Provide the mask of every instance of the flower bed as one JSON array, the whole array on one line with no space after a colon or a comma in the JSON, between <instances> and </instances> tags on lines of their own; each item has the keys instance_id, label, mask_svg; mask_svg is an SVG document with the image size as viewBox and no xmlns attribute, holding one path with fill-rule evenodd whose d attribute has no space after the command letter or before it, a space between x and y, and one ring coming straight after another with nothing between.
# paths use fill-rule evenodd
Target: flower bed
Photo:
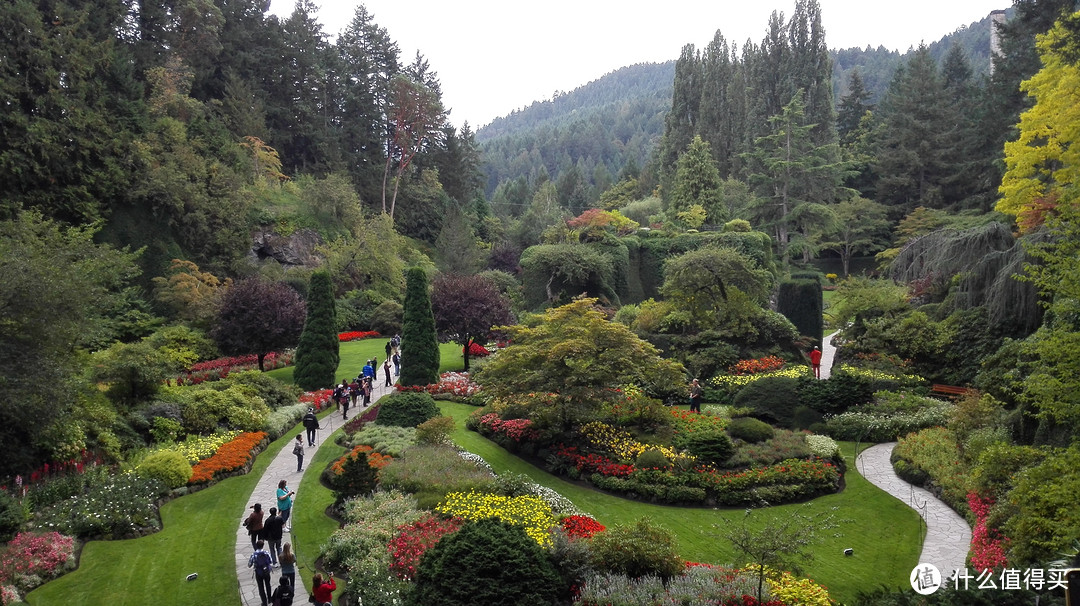
<instances>
[{"instance_id":1,"label":"flower bed","mask_svg":"<svg viewBox=\"0 0 1080 606\"><path fill-rule=\"evenodd\" d=\"M991 497L983 498L971 491L967 496L968 506L977 519L971 537L971 563L981 573L988 570L1002 570L1008 563L1006 553L1008 539L1001 535L1000 531L992 528L987 524L994 501Z\"/></svg>"},{"instance_id":2,"label":"flower bed","mask_svg":"<svg viewBox=\"0 0 1080 606\"><path fill-rule=\"evenodd\" d=\"M580 475L598 473L604 476L617 477L628 477L634 470L634 466L616 463L599 454L589 454L583 455L578 452L578 448L559 444L553 451L553 456L564 464L577 470Z\"/></svg>"},{"instance_id":3,"label":"flower bed","mask_svg":"<svg viewBox=\"0 0 1080 606\"><path fill-rule=\"evenodd\" d=\"M400 384L396 385L396 390L404 392L426 392L433 395L440 394L449 394L459 397L469 397L480 391L480 386L472 381L467 373L455 372L445 372L440 375L439 383L422 386L405 386Z\"/></svg>"},{"instance_id":4,"label":"flower bed","mask_svg":"<svg viewBox=\"0 0 1080 606\"><path fill-rule=\"evenodd\" d=\"M596 534L605 530L607 528L589 516L577 515L570 515L561 519L559 523L562 528L568 537L573 538L590 538Z\"/></svg>"},{"instance_id":5,"label":"flower bed","mask_svg":"<svg viewBox=\"0 0 1080 606\"><path fill-rule=\"evenodd\" d=\"M325 389L312 392L306 392L299 397L299 402L313 408L317 411L321 411L329 408L332 403L332 396L333 390L329 389Z\"/></svg>"},{"instance_id":6,"label":"flower bed","mask_svg":"<svg viewBox=\"0 0 1080 606\"><path fill-rule=\"evenodd\" d=\"M761 358L740 360L735 364L728 368L728 372L733 375L750 375L781 370L786 362L777 356L766 356Z\"/></svg>"},{"instance_id":7,"label":"flower bed","mask_svg":"<svg viewBox=\"0 0 1080 606\"><path fill-rule=\"evenodd\" d=\"M358 445L345 455L344 455L331 464L329 468L332 474L338 476L342 475L346 463L357 460L362 455L366 455L369 466L375 469L381 469L392 461L394 457L374 451L371 446L365 445Z\"/></svg>"},{"instance_id":8,"label":"flower bed","mask_svg":"<svg viewBox=\"0 0 1080 606\"><path fill-rule=\"evenodd\" d=\"M517 442L535 440L538 434L535 430L531 429L532 421L528 419L516 419L504 421L495 413L490 413L479 418L479 426L482 434L495 437L502 437Z\"/></svg>"},{"instance_id":9,"label":"flower bed","mask_svg":"<svg viewBox=\"0 0 1080 606\"><path fill-rule=\"evenodd\" d=\"M733 395L748 384L767 377L779 377L796 378L809 375L810 370L808 366L795 366L777 370L750 374L734 375L730 374L713 376L707 383L714 388L725 391L729 395Z\"/></svg>"},{"instance_id":10,"label":"flower bed","mask_svg":"<svg viewBox=\"0 0 1080 606\"><path fill-rule=\"evenodd\" d=\"M633 461L644 452L651 449L658 450L671 462L682 460L693 460L692 456L677 452L671 447L659 445L650 445L637 441L627 432L600 422L591 422L581 427L581 434L591 446L613 454L616 458L626 461Z\"/></svg>"},{"instance_id":11,"label":"flower bed","mask_svg":"<svg viewBox=\"0 0 1080 606\"><path fill-rule=\"evenodd\" d=\"M159 500L169 492L168 487L160 480L129 473L108 477L103 481L88 487L85 492L36 511L34 519L30 525L32 529L47 532L54 531L84 539L97 538L108 540L138 537L161 528L158 512Z\"/></svg>"},{"instance_id":12,"label":"flower bed","mask_svg":"<svg viewBox=\"0 0 1080 606\"><path fill-rule=\"evenodd\" d=\"M217 476L246 467L250 464L254 457L254 451L267 437L266 432L250 432L241 434L232 440L222 445L215 454L193 465L193 473L187 484L192 485L210 482Z\"/></svg>"},{"instance_id":13,"label":"flower bed","mask_svg":"<svg viewBox=\"0 0 1080 606\"><path fill-rule=\"evenodd\" d=\"M468 349L468 355L471 357L487 357L491 352L483 346L474 341L470 341ZM465 349L463 346L462 351L464 356Z\"/></svg>"},{"instance_id":14,"label":"flower bed","mask_svg":"<svg viewBox=\"0 0 1080 606\"><path fill-rule=\"evenodd\" d=\"M7 604L20 601L20 591L29 591L44 582L63 574L67 568L74 565L75 541L73 537L63 535L57 532L29 533L24 532L16 535L3 550L0 560L0 583L4 588L4 596L0 599L0 603Z\"/></svg>"},{"instance_id":15,"label":"flower bed","mask_svg":"<svg viewBox=\"0 0 1080 606\"><path fill-rule=\"evenodd\" d=\"M433 546L446 535L457 531L461 527L463 519L455 517L445 520L430 516L423 520L398 527L398 533L390 541L387 547L391 557L390 570L401 580L411 581L415 575L416 567L425 551Z\"/></svg>"},{"instance_id":16,"label":"flower bed","mask_svg":"<svg viewBox=\"0 0 1080 606\"><path fill-rule=\"evenodd\" d=\"M238 430L221 432L206 436L189 435L185 441L177 444L156 449L174 451L180 453L192 464L212 456L225 444L231 441L242 433Z\"/></svg>"},{"instance_id":17,"label":"flower bed","mask_svg":"<svg viewBox=\"0 0 1080 606\"><path fill-rule=\"evenodd\" d=\"M508 523L521 526L528 535L544 548L554 544L549 531L556 523L550 507L542 499L532 496L507 497L498 495L474 492L466 493L454 492L447 495L446 500L435 508L437 512L471 521L490 518L498 518Z\"/></svg>"},{"instance_id":18,"label":"flower bed","mask_svg":"<svg viewBox=\"0 0 1080 606\"><path fill-rule=\"evenodd\" d=\"M370 338L376 338L382 336L376 331L349 331L347 332L339 333L338 338L339 342L346 342Z\"/></svg>"},{"instance_id":19,"label":"flower bed","mask_svg":"<svg viewBox=\"0 0 1080 606\"><path fill-rule=\"evenodd\" d=\"M222 358L196 363L175 379L176 385L196 385L206 381L213 381L225 378L233 371L255 370L259 368L257 355L251 353L250 355ZM264 370L271 370L288 366L293 363L293 351L271 352L265 355L263 363Z\"/></svg>"}]
</instances>

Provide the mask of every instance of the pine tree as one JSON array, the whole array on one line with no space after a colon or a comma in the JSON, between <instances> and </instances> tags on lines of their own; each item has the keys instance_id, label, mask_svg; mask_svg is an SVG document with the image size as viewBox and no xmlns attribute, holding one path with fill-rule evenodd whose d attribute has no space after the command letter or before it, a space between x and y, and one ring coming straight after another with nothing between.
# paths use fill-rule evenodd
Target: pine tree
<instances>
[{"instance_id":1,"label":"pine tree","mask_svg":"<svg viewBox=\"0 0 1080 606\"><path fill-rule=\"evenodd\" d=\"M823 297L821 283L816 280L788 280L780 283L777 292L777 311L789 319L802 336L810 337L815 345L820 347L823 337Z\"/></svg>"},{"instance_id":2,"label":"pine tree","mask_svg":"<svg viewBox=\"0 0 1080 606\"><path fill-rule=\"evenodd\" d=\"M402 341L402 350L403 366L399 382L404 386L425 385L437 383L440 363L440 353L435 324L428 287L428 281L424 270L418 267L412 267L406 273L406 289L403 316Z\"/></svg>"},{"instance_id":3,"label":"pine tree","mask_svg":"<svg viewBox=\"0 0 1080 606\"><path fill-rule=\"evenodd\" d=\"M332 386L340 359L337 333L335 301L331 280L328 272L320 271L312 274L307 305L307 316L296 352L294 382L304 390L311 391Z\"/></svg>"},{"instance_id":4,"label":"pine tree","mask_svg":"<svg viewBox=\"0 0 1080 606\"><path fill-rule=\"evenodd\" d=\"M857 67L850 72L848 83L848 93L840 99L837 112L837 130L840 143L844 146L849 146L854 142L859 133L859 128L864 116L873 109L873 105L868 103L871 94L866 88Z\"/></svg>"},{"instance_id":5,"label":"pine tree","mask_svg":"<svg viewBox=\"0 0 1080 606\"><path fill-rule=\"evenodd\" d=\"M679 158L673 191L671 195L670 208L676 212L687 211L694 205L700 205L706 210L708 223L721 224L728 219L721 192L722 180L711 155L709 145L699 136L695 136L685 153Z\"/></svg>"}]
</instances>

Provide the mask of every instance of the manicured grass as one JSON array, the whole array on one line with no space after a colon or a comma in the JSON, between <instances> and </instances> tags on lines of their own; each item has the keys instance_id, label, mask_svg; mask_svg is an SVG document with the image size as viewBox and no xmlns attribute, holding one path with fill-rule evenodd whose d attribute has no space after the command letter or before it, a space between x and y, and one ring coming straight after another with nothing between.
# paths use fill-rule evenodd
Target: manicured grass
<instances>
[{"instance_id":1,"label":"manicured grass","mask_svg":"<svg viewBox=\"0 0 1080 606\"><path fill-rule=\"evenodd\" d=\"M340 343L340 361L336 376L336 381L349 380L358 376L367 360L374 358L379 360L380 367L377 372L381 382L383 378L381 365L385 358L385 345L389 339L380 337ZM464 360L461 351L461 346L453 343L442 343L440 347L440 372L459 371L463 369ZM290 366L266 372L268 375L288 384L292 384L294 367Z\"/></svg>"},{"instance_id":2,"label":"manicured grass","mask_svg":"<svg viewBox=\"0 0 1080 606\"><path fill-rule=\"evenodd\" d=\"M345 453L346 449L334 443L334 439L341 433L340 419L335 418L333 432L322 444L312 460L305 460L305 472L298 488L293 488L297 491L295 508L292 518L292 536L298 557L297 574L303 578L306 587L310 591L312 577L315 571L315 561L328 537L339 528L339 522L325 514L334 501L333 492L321 484L319 477L326 467ZM344 589L344 583L338 583L339 588L335 593L335 599ZM299 604L304 601L305 596L298 596L294 603ZM326 427L325 416L322 425Z\"/></svg>"},{"instance_id":3,"label":"manicured grass","mask_svg":"<svg viewBox=\"0 0 1080 606\"><path fill-rule=\"evenodd\" d=\"M813 550L815 558L803 566L803 574L827 586L833 598L842 602L853 599L858 593L883 585L890 587L907 587L909 573L916 564L921 549L922 527L918 514L899 501L873 486L854 470L854 444L841 443L848 467L845 477L846 485L842 492L812 500L810 513L834 507L838 518L846 520L839 528L829 532ZM462 447L481 456L499 473L521 473L567 497L605 525L628 524L644 516L650 517L678 535L680 556L688 560L708 563L742 565L746 563L735 561L735 552L724 538L724 528L742 522L745 509L709 509L656 505L615 497L552 475L515 456L478 434L465 429L464 421L475 408L467 405L442 401L438 403L442 412L456 419L457 427L451 438ZM800 505L785 505L753 510L749 522L760 529L771 520L791 514ZM843 550L849 547L854 550L854 557L843 557Z\"/></svg>"}]
</instances>

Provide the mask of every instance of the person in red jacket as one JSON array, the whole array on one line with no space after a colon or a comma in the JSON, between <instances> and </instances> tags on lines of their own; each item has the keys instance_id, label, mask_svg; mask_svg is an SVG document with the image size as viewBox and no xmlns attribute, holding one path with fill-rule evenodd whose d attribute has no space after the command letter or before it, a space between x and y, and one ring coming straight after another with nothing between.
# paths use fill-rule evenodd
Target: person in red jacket
<instances>
[{"instance_id":1,"label":"person in red jacket","mask_svg":"<svg viewBox=\"0 0 1080 606\"><path fill-rule=\"evenodd\" d=\"M313 578L312 585L313 589L312 592L314 596L316 606L332 606L332 594L336 587L332 571L329 576L328 580L324 581L321 573L316 573Z\"/></svg>"},{"instance_id":2,"label":"person in red jacket","mask_svg":"<svg viewBox=\"0 0 1080 606\"><path fill-rule=\"evenodd\" d=\"M822 353L816 345L809 354L811 365L816 378L820 379L820 365Z\"/></svg>"}]
</instances>

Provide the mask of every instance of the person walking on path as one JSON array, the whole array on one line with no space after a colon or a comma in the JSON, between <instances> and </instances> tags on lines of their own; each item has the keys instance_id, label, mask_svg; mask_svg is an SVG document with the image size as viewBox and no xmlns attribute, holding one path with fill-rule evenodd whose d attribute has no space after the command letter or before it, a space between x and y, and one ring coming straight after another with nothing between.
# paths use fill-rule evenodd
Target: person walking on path
<instances>
[{"instance_id":1,"label":"person walking on path","mask_svg":"<svg viewBox=\"0 0 1080 606\"><path fill-rule=\"evenodd\" d=\"M281 512L282 526L287 530L291 530L291 525L289 521L291 514L295 492L288 488L286 480L281 480L278 485L276 496L279 510Z\"/></svg>"},{"instance_id":2,"label":"person walking on path","mask_svg":"<svg viewBox=\"0 0 1080 606\"><path fill-rule=\"evenodd\" d=\"M278 558L281 551L281 546L283 534L284 522L283 518L277 514L277 508L272 506L269 510L269 516L264 522L264 527L263 532L266 543L266 547L270 554L272 562L275 566L278 565Z\"/></svg>"},{"instance_id":3,"label":"person walking on path","mask_svg":"<svg viewBox=\"0 0 1080 606\"><path fill-rule=\"evenodd\" d=\"M400 376L401 357L399 353L395 352L392 357L392 361L394 365L394 376Z\"/></svg>"},{"instance_id":4,"label":"person walking on path","mask_svg":"<svg viewBox=\"0 0 1080 606\"><path fill-rule=\"evenodd\" d=\"M274 606L293 606L294 591L292 586L287 578L283 576L280 579L279 585L274 591L271 597L271 604Z\"/></svg>"},{"instance_id":5,"label":"person walking on path","mask_svg":"<svg viewBox=\"0 0 1080 606\"><path fill-rule=\"evenodd\" d=\"M391 341L388 341L385 346L385 356L388 361L392 355L393 351L393 347Z\"/></svg>"},{"instance_id":6,"label":"person walking on path","mask_svg":"<svg viewBox=\"0 0 1080 606\"><path fill-rule=\"evenodd\" d=\"M255 548L257 543L261 537L263 526L264 513L259 502L250 507L253 511L244 519L243 526L246 528L251 540L252 547Z\"/></svg>"},{"instance_id":7,"label":"person walking on path","mask_svg":"<svg viewBox=\"0 0 1080 606\"><path fill-rule=\"evenodd\" d=\"M296 437L292 451L297 459L297 472L301 472L303 470L304 452L304 447L302 437L299 433Z\"/></svg>"},{"instance_id":8,"label":"person walking on path","mask_svg":"<svg viewBox=\"0 0 1080 606\"><path fill-rule=\"evenodd\" d=\"M319 428L319 420L315 413L314 408L309 408L302 421L306 431L308 446L314 446L315 438L315 433ZM297 437L298 441L300 438L298 435Z\"/></svg>"},{"instance_id":9,"label":"person walking on path","mask_svg":"<svg viewBox=\"0 0 1080 606\"><path fill-rule=\"evenodd\" d=\"M812 351L809 352L809 357L815 378L821 379L821 363L822 353L819 347L815 346Z\"/></svg>"},{"instance_id":10,"label":"person walking on path","mask_svg":"<svg viewBox=\"0 0 1080 606\"><path fill-rule=\"evenodd\" d=\"M292 550L290 542L284 542L281 554L279 558L281 579L286 579L293 588L295 589L296 557Z\"/></svg>"},{"instance_id":11,"label":"person walking on path","mask_svg":"<svg viewBox=\"0 0 1080 606\"><path fill-rule=\"evenodd\" d=\"M272 561L270 555L264 548L264 542L260 540L255 544L255 549L249 558L248 565L249 568L254 568L254 575L261 600L263 606L268 606L268 600L272 594L271 579L271 575Z\"/></svg>"},{"instance_id":12,"label":"person walking on path","mask_svg":"<svg viewBox=\"0 0 1080 606\"><path fill-rule=\"evenodd\" d=\"M699 379L696 378L692 380L689 386L690 406L689 410L700 414L701 410L700 409L703 396L703 389L699 382Z\"/></svg>"},{"instance_id":13,"label":"person walking on path","mask_svg":"<svg viewBox=\"0 0 1080 606\"><path fill-rule=\"evenodd\" d=\"M391 361L389 357L385 361L383 365L383 369L385 377L385 387L392 387L393 385L392 378L390 373L391 367Z\"/></svg>"}]
</instances>

